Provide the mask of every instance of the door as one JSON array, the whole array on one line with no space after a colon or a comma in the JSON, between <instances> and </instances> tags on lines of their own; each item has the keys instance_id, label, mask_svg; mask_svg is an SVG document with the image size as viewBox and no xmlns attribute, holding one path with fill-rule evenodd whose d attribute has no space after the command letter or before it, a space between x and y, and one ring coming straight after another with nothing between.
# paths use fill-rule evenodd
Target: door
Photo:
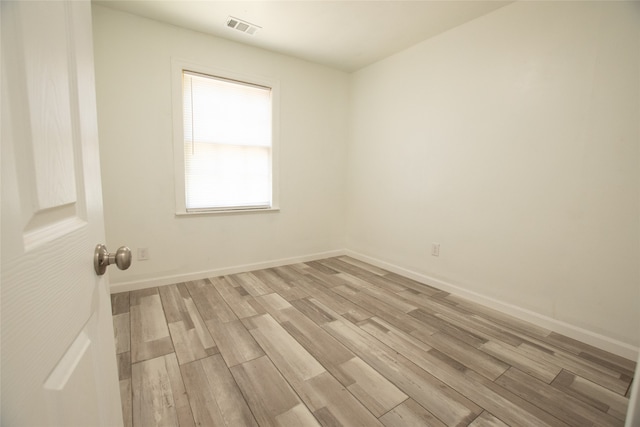
<instances>
[{"instance_id":1,"label":"door","mask_svg":"<svg viewBox=\"0 0 640 427\"><path fill-rule=\"evenodd\" d=\"M71 1L3 1L1 5L1 99L1 333L1 424L9 426L74 426L122 425L122 420L107 279L94 273L93 254L96 243L104 243L104 232L97 132L90 2Z\"/></svg>"},{"instance_id":2,"label":"door","mask_svg":"<svg viewBox=\"0 0 640 427\"><path fill-rule=\"evenodd\" d=\"M640 427L640 357L640 353L637 360L635 375L632 382L631 387L631 391L628 408L625 425L625 427Z\"/></svg>"}]
</instances>

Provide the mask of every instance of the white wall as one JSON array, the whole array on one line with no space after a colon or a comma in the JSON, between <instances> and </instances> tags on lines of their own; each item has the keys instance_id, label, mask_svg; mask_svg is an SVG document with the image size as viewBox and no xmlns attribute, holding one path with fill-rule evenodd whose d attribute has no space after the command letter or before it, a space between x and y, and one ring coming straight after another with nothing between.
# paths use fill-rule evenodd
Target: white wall
<instances>
[{"instance_id":1,"label":"white wall","mask_svg":"<svg viewBox=\"0 0 640 427\"><path fill-rule=\"evenodd\" d=\"M343 250L406 272L452 290L537 321L584 340L595 333L594 345L613 339L610 349L633 358L640 339L640 169L639 165L640 69L640 8L638 3L606 2L516 2L350 75L324 67L93 5L98 104L107 241L111 251L123 244L150 249L151 261L135 262L128 272L110 271L113 289L173 282L188 278ZM170 64L171 55L212 66L281 80L281 213L176 218L174 208ZM432 241L442 244L439 258L430 255Z\"/></svg>"},{"instance_id":2,"label":"white wall","mask_svg":"<svg viewBox=\"0 0 640 427\"><path fill-rule=\"evenodd\" d=\"M149 248L150 261L135 262L127 272L110 270L112 287L117 290L119 283L169 283L223 269L315 255L344 248L344 196L349 78L347 74L321 66L93 5L95 58L104 203L108 248L113 251L120 245ZM175 217L170 73L172 55L208 66L280 80L280 212L272 213Z\"/></svg>"},{"instance_id":3,"label":"white wall","mask_svg":"<svg viewBox=\"0 0 640 427\"><path fill-rule=\"evenodd\" d=\"M463 290L557 321L635 346L639 346L640 300L639 120L640 114L640 5L636 2L517 2L431 39L355 73L352 78L351 135L348 164L347 248ZM432 241L442 244L440 257L430 256Z\"/></svg>"}]
</instances>

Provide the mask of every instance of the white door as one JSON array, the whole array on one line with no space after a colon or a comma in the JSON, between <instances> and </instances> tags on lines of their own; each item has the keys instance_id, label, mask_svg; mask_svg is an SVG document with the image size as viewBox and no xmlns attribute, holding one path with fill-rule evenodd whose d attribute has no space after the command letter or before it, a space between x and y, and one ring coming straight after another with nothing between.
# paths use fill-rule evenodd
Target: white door
<instances>
[{"instance_id":1,"label":"white door","mask_svg":"<svg viewBox=\"0 0 640 427\"><path fill-rule=\"evenodd\" d=\"M1 280L1 424L8 426L122 426L122 419L107 278L95 274L92 262L95 245L104 242L104 232L97 132L90 2L72 1L1 1L1 99Z\"/></svg>"}]
</instances>

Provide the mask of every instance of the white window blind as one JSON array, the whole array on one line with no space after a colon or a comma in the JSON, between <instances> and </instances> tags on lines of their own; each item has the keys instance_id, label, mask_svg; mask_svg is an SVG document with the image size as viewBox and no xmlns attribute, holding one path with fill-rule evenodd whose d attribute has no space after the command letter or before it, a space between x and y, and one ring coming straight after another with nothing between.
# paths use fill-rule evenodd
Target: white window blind
<instances>
[{"instance_id":1,"label":"white window blind","mask_svg":"<svg viewBox=\"0 0 640 427\"><path fill-rule=\"evenodd\" d=\"M187 211L262 208L270 208L272 203L272 133L271 88L191 72L183 70L183 114L185 181L185 201Z\"/></svg>"}]
</instances>

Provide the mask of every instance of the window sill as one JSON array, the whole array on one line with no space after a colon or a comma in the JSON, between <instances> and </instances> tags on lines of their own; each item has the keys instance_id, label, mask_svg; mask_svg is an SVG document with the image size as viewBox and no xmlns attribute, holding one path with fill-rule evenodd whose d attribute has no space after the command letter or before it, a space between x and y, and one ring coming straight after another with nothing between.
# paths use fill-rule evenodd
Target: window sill
<instances>
[{"instance_id":1,"label":"window sill","mask_svg":"<svg viewBox=\"0 0 640 427\"><path fill-rule=\"evenodd\" d=\"M184 211L177 211L175 215L178 217L201 216L216 215L230 215L247 214L268 213L272 213L279 212L281 208L275 207L270 208L264 208L242 209L215 210L202 210L190 212Z\"/></svg>"}]
</instances>

